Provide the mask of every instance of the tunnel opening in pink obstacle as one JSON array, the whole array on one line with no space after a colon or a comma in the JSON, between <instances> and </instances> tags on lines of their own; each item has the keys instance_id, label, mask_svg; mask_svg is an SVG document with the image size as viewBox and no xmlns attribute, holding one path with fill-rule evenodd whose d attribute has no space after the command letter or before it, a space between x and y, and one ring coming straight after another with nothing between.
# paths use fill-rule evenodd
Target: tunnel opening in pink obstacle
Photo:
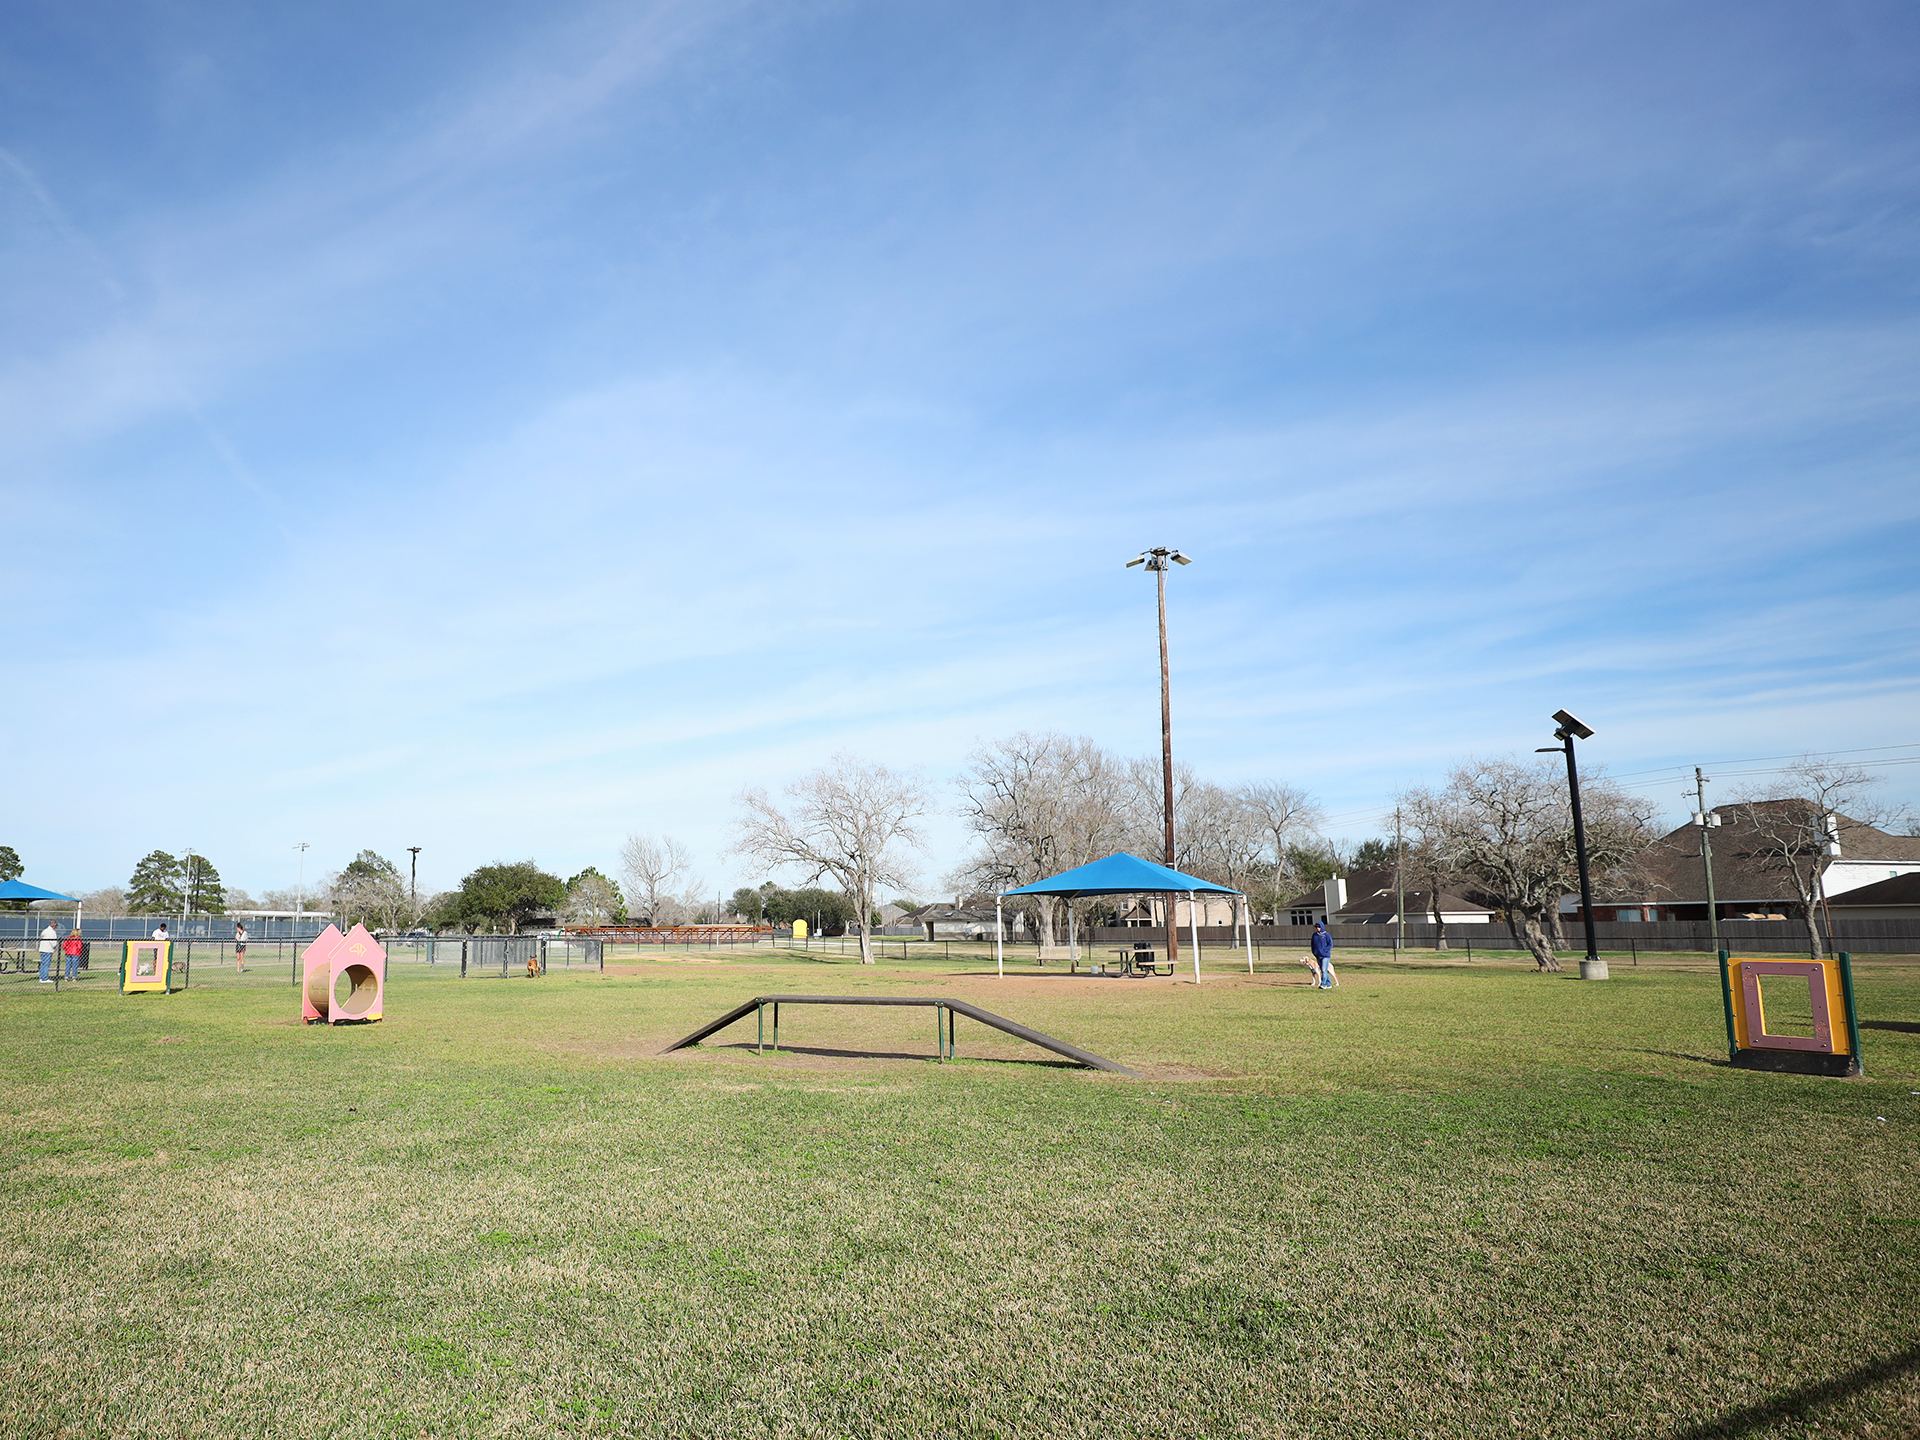
<instances>
[{"instance_id":1,"label":"tunnel opening in pink obstacle","mask_svg":"<svg viewBox=\"0 0 1920 1440\"><path fill-rule=\"evenodd\" d=\"M335 989L334 1013L350 1018L357 1018L366 1015L374 1004L378 994L378 979L372 968L363 964L352 964L342 968Z\"/></svg>"}]
</instances>

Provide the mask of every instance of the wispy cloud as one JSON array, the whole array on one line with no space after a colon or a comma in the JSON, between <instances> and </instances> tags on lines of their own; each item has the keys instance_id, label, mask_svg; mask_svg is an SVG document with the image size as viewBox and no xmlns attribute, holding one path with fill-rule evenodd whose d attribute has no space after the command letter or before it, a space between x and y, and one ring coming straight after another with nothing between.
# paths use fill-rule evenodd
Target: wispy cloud
<instances>
[{"instance_id":1,"label":"wispy cloud","mask_svg":"<svg viewBox=\"0 0 1920 1440\"><path fill-rule=\"evenodd\" d=\"M1144 544L1171 539L1202 561L1174 578L1175 731L1183 755L1223 778L1285 773L1356 816L1460 754L1531 745L1538 711L1592 711L1616 757L1902 739L1913 699L1917 317L1893 282L1911 245L1912 134L1883 120L1895 83L1813 21L1767 12L1730 52L1679 20L1652 46L1636 20L1545 12L1489 29L1458 13L1063 7L1041 14L935 5L907 22L877 6L583 6L492 25L452 53L426 49L404 104L304 85L292 67L220 93L284 137L189 185L146 183L116 155L26 133L0 160L26 214L5 263L42 279L0 339L0 453L10 505L34 534L87 536L88 583L28 589L17 622L60 667L142 699L140 715L27 707L9 738L53 763L21 796L36 822L25 851L79 884L119 878L164 810L245 885L273 884L295 837L337 852L423 843L441 881L503 853L602 867L628 828L679 832L719 863L730 796L849 747L946 777L978 740L1019 727L1080 731L1132 753L1155 741L1151 587L1119 565ZM189 100L230 62L198 59L155 81L154 124L205 123Z\"/></svg>"}]
</instances>

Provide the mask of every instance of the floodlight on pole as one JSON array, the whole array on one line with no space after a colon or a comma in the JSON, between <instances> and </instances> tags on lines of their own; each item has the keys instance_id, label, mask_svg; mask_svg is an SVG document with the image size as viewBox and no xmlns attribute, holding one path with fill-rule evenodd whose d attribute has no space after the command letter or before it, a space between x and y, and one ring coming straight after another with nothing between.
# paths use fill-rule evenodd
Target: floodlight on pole
<instances>
[{"instance_id":1,"label":"floodlight on pole","mask_svg":"<svg viewBox=\"0 0 1920 1440\"><path fill-rule=\"evenodd\" d=\"M1582 979L1607 979L1606 969L1597 954L1589 862L1585 837L1574 740L1591 738L1595 732L1565 709L1554 712L1553 718L1556 723L1555 738L1562 743L1554 747L1541 747L1536 753L1562 752L1566 760L1582 909L1586 954L1581 964Z\"/></svg>"},{"instance_id":2,"label":"floodlight on pole","mask_svg":"<svg viewBox=\"0 0 1920 1440\"><path fill-rule=\"evenodd\" d=\"M1592 737L1595 732L1564 709L1556 712L1552 717L1560 728L1570 732L1573 737L1584 740Z\"/></svg>"},{"instance_id":3,"label":"floodlight on pole","mask_svg":"<svg viewBox=\"0 0 1920 1440\"><path fill-rule=\"evenodd\" d=\"M310 847L308 842L300 842L293 846L300 854L296 896L295 938L298 938L298 925L304 914L304 854Z\"/></svg>"},{"instance_id":4,"label":"floodlight on pole","mask_svg":"<svg viewBox=\"0 0 1920 1440\"><path fill-rule=\"evenodd\" d=\"M1125 569L1143 565L1156 576L1161 680L1161 716L1162 730L1164 862L1169 868L1175 864L1174 824L1174 787L1170 711L1170 671L1167 635L1165 577L1170 563L1191 564L1191 558L1170 547L1152 547L1127 563ZM1169 962L1177 956L1178 934L1174 911L1174 897L1170 894L1167 901L1166 924Z\"/></svg>"}]
</instances>

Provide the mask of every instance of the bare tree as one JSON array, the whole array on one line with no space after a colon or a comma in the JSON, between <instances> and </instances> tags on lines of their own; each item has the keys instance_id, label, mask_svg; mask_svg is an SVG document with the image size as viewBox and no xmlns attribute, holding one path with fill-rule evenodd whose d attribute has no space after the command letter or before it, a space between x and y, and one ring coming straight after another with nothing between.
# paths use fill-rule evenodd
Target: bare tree
<instances>
[{"instance_id":1,"label":"bare tree","mask_svg":"<svg viewBox=\"0 0 1920 1440\"><path fill-rule=\"evenodd\" d=\"M1865 799L1873 780L1863 768L1805 757L1783 772L1785 784L1776 783L1769 798L1758 792L1743 796L1734 808L1743 837L1750 833L1754 851L1752 857L1761 867L1791 880L1802 909L1811 957L1820 959L1826 951L1817 921L1825 896L1823 877L1831 858L1843 849L1843 830L1856 825L1872 825L1885 817ZM1842 806L1851 813L1842 817Z\"/></svg>"},{"instance_id":2,"label":"bare tree","mask_svg":"<svg viewBox=\"0 0 1920 1440\"><path fill-rule=\"evenodd\" d=\"M611 917L618 908L622 897L614 883L591 869L574 878L569 886L567 900L563 908L563 916L570 921L598 927Z\"/></svg>"},{"instance_id":3,"label":"bare tree","mask_svg":"<svg viewBox=\"0 0 1920 1440\"><path fill-rule=\"evenodd\" d=\"M1317 839L1325 815L1321 808L1305 791L1282 782L1268 781L1243 785L1237 793L1248 815L1257 820L1269 855L1267 879L1275 924L1280 923L1280 911L1287 890L1295 886L1297 878L1291 856L1294 849Z\"/></svg>"},{"instance_id":4,"label":"bare tree","mask_svg":"<svg viewBox=\"0 0 1920 1440\"><path fill-rule=\"evenodd\" d=\"M1194 781L1182 787L1176 816L1177 836L1184 835L1182 870L1248 895L1256 882L1269 879L1270 869L1266 862L1267 834L1263 813L1247 803L1244 789L1229 790L1208 781Z\"/></svg>"},{"instance_id":5,"label":"bare tree","mask_svg":"<svg viewBox=\"0 0 1920 1440\"><path fill-rule=\"evenodd\" d=\"M947 879L956 892L997 893L1091 861L1121 847L1125 833L1122 769L1113 758L1086 737L1021 733L976 749L960 779L960 813L979 841L977 849ZM1038 897L1036 911L1041 945L1056 944L1054 898Z\"/></svg>"},{"instance_id":6,"label":"bare tree","mask_svg":"<svg viewBox=\"0 0 1920 1440\"><path fill-rule=\"evenodd\" d=\"M371 850L363 850L344 869L323 881L323 890L333 911L347 921L359 920L376 928L401 929L410 925L415 917L406 882L392 863Z\"/></svg>"},{"instance_id":7,"label":"bare tree","mask_svg":"<svg viewBox=\"0 0 1920 1440\"><path fill-rule=\"evenodd\" d=\"M1447 826L1442 822L1447 808L1442 799L1426 789L1412 789L1395 798L1404 824L1402 855L1405 875L1427 896L1429 910L1436 928L1436 950L1449 949L1440 897L1446 886L1463 883L1466 878L1453 867L1445 841Z\"/></svg>"},{"instance_id":8,"label":"bare tree","mask_svg":"<svg viewBox=\"0 0 1920 1440\"><path fill-rule=\"evenodd\" d=\"M672 892L690 869L690 857L684 846L672 837L629 835L621 850L622 872L632 909L645 917L648 924L673 923L665 911L678 907Z\"/></svg>"},{"instance_id":9,"label":"bare tree","mask_svg":"<svg viewBox=\"0 0 1920 1440\"><path fill-rule=\"evenodd\" d=\"M1438 862L1464 878L1471 896L1505 913L1509 926L1533 954L1539 970L1559 972L1548 917L1557 910L1560 896L1577 886L1577 864L1568 792L1558 767L1503 759L1471 762L1455 769L1444 792L1421 799L1420 826L1435 848ZM1639 859L1653 839L1649 808L1598 775L1581 782L1589 863L1594 871L1608 872Z\"/></svg>"},{"instance_id":10,"label":"bare tree","mask_svg":"<svg viewBox=\"0 0 1920 1440\"><path fill-rule=\"evenodd\" d=\"M786 788L795 805L783 812L759 788L743 791L733 853L748 856L769 867L792 866L806 873L806 884L833 875L857 908L862 964L872 964L871 921L877 887L907 887L916 877L903 851L925 849L924 837L914 822L929 812L930 799L920 779L842 754Z\"/></svg>"},{"instance_id":11,"label":"bare tree","mask_svg":"<svg viewBox=\"0 0 1920 1440\"><path fill-rule=\"evenodd\" d=\"M125 893L118 887L107 887L100 890L84 893L80 898L84 911L100 915L117 915L125 913L127 904Z\"/></svg>"}]
</instances>

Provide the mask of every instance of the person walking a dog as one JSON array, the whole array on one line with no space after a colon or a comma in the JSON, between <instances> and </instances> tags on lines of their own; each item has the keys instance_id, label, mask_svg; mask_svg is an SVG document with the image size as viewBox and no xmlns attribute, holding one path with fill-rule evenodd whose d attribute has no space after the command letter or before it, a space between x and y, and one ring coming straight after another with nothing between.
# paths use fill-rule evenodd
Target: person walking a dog
<instances>
[{"instance_id":1,"label":"person walking a dog","mask_svg":"<svg viewBox=\"0 0 1920 1440\"><path fill-rule=\"evenodd\" d=\"M1333 988L1338 983L1331 960L1333 945L1331 936L1324 923L1316 920L1314 932L1311 938L1311 948L1318 972L1318 988L1326 989Z\"/></svg>"}]
</instances>

